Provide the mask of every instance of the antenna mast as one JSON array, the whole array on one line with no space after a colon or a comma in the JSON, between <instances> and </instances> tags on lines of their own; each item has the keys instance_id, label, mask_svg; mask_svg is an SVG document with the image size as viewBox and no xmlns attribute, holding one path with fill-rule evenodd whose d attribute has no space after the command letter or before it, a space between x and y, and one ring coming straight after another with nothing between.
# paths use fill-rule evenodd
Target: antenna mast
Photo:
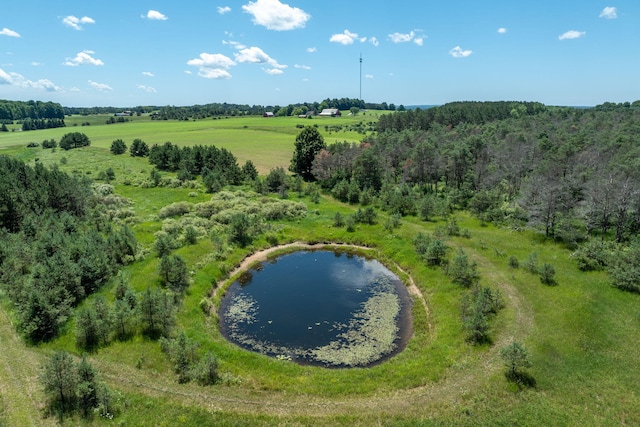
<instances>
[{"instance_id":1,"label":"antenna mast","mask_svg":"<svg viewBox=\"0 0 640 427\"><path fill-rule=\"evenodd\" d=\"M359 64L360 62L360 86L359 99L362 100L362 66L363 58L362 60L362 55L360 52Z\"/></svg>"}]
</instances>

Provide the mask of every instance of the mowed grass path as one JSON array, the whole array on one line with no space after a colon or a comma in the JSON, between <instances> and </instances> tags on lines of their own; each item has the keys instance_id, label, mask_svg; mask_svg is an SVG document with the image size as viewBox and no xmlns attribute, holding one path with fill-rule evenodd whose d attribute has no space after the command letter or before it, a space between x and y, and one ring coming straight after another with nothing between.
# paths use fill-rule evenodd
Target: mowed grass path
<instances>
[{"instance_id":1,"label":"mowed grass path","mask_svg":"<svg viewBox=\"0 0 640 427\"><path fill-rule=\"evenodd\" d=\"M71 132L82 132L90 138L92 147L109 149L113 140L122 139L129 146L134 139L140 138L150 146L170 142L179 146L211 145L231 151L237 157L240 166L250 159L261 174L265 174L275 167L288 168L294 148L295 137L302 131L301 127L317 125L327 144L331 144L337 141L361 142L366 136L346 129L351 125L362 122L366 123L375 116L360 115L336 118L323 118L303 119L288 117L265 118L256 116L213 119L205 119L194 121L152 121L148 116L132 117L130 122L105 125L110 115L89 116L91 117L75 116L66 119L67 127L63 128L24 132L20 131L0 133L0 154L3 148L15 146L24 146L30 142L40 143L44 140L54 138L57 142L65 134ZM325 126L342 126L344 130L333 132ZM88 126L81 126L84 122L92 124Z\"/></svg>"}]
</instances>

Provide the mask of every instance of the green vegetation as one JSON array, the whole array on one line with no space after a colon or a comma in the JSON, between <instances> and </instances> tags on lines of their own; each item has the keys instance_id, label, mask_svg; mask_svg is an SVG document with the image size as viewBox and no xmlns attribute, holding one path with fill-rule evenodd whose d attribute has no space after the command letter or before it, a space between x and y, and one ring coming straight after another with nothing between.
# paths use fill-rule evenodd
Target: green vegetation
<instances>
[{"instance_id":1,"label":"green vegetation","mask_svg":"<svg viewBox=\"0 0 640 427\"><path fill-rule=\"evenodd\" d=\"M401 111L383 119L397 124L374 135L328 129L329 125L367 123L373 114L326 119L246 117L173 121L134 115L128 123L105 125L106 117L66 117L67 127L81 124L92 145L66 151L42 146L26 148L31 141L59 141L68 129L0 133L2 171L0 220L3 226L0 325L0 421L10 425L53 424L38 408L72 408L73 422L101 424L100 415L83 422L86 408L96 407L91 380L80 388L65 387L60 401L36 379L53 355L65 354L66 373L77 372L82 353L111 392L116 420L124 425L154 425L169 421L189 425L572 425L640 425L640 375L632 367L640 365L638 270L637 139L640 117L634 108L576 110L512 104L508 112L461 114L467 121L444 123L432 119L427 130L405 128ZM413 294L413 335L404 351L383 363L367 369L328 369L300 365L243 350L225 340L217 327L218 303L244 258L264 248L296 242L329 242L371 247L373 255L403 279ZM230 151L241 165L250 160L261 176L209 188L197 174L179 180L180 169L160 170L145 157L111 153L111 145L118 138L129 147L138 138L150 148L170 142L177 147L213 146ZM295 136L309 123L316 124L328 147L316 156L312 170L316 182L299 182L283 173L293 157ZM380 297L366 310L394 306ZM20 177L38 180L42 184L19 187ZM108 183L98 178L109 168L114 172ZM376 327L374 315L361 328ZM540 282L551 279L560 286L545 286ZM27 346L16 331L35 342ZM247 304L236 314L251 315Z\"/></svg>"}]
</instances>

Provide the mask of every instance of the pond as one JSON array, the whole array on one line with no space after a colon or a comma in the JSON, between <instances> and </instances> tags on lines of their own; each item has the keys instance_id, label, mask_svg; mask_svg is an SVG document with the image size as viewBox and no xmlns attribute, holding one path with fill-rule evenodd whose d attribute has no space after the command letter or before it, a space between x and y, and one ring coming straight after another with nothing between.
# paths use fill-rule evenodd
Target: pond
<instances>
[{"instance_id":1,"label":"pond","mask_svg":"<svg viewBox=\"0 0 640 427\"><path fill-rule=\"evenodd\" d=\"M411 300L403 283L378 261L349 253L326 250L303 250L281 256L247 271L230 286L220 304L219 315L222 334L230 341L246 349L282 359L292 360L298 363L334 367L363 367L379 363L403 350L412 332L411 315Z\"/></svg>"}]
</instances>

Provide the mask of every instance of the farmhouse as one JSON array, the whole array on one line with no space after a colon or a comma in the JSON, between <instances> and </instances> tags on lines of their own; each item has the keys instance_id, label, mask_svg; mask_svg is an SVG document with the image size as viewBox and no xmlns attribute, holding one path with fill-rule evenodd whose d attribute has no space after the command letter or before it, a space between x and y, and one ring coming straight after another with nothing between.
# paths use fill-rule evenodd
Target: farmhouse
<instances>
[{"instance_id":1,"label":"farmhouse","mask_svg":"<svg viewBox=\"0 0 640 427\"><path fill-rule=\"evenodd\" d=\"M274 113L272 112L264 112L263 115L263 117L274 117Z\"/></svg>"},{"instance_id":2,"label":"farmhouse","mask_svg":"<svg viewBox=\"0 0 640 427\"><path fill-rule=\"evenodd\" d=\"M336 117L340 117L341 113L339 109L335 108L326 108L328 109L323 109L319 114L319 116Z\"/></svg>"}]
</instances>

